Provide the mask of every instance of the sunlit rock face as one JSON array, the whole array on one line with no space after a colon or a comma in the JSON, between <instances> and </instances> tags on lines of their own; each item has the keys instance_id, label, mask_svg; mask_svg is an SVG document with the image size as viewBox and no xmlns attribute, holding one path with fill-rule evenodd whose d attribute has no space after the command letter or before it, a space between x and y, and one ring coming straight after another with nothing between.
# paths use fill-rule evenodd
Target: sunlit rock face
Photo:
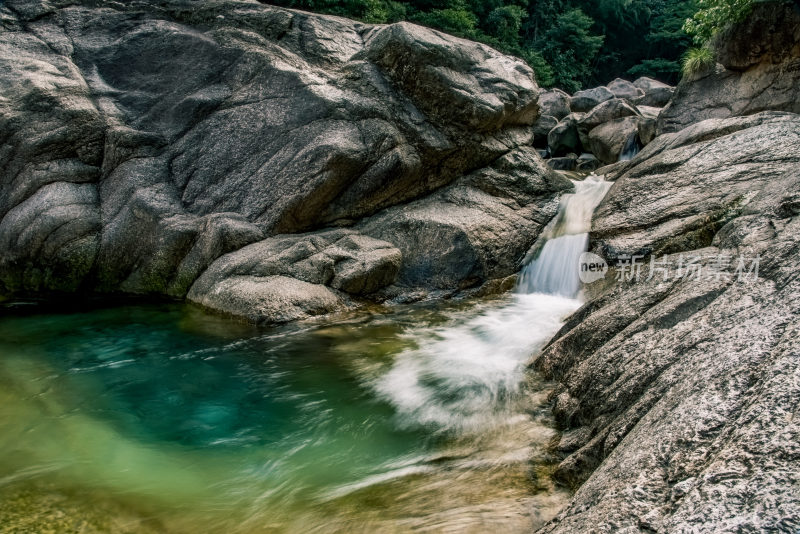
<instances>
[{"instance_id":1,"label":"sunlit rock face","mask_svg":"<svg viewBox=\"0 0 800 534\"><path fill-rule=\"evenodd\" d=\"M0 7L0 293L25 293L92 291L186 295L196 280L220 257L273 236L353 225L390 207L422 200L456 180L484 169L517 150L529 150L506 164L520 179L501 189L476 183L487 198L464 194L456 203L463 209L481 210L485 205L497 205L479 225L469 217L449 217L446 231L463 236L471 259L442 264L450 289L483 284L489 277L510 276L543 225L555 211L553 195L570 184L554 177L527 146L539 113L537 88L530 67L491 48L412 25L371 26L343 19L302 13L246 1L105 2L10 0ZM369 226L384 244L369 243L363 254L375 248L402 250L400 274L419 259L411 249L395 239L377 223ZM499 270L482 260L506 238L475 229L497 223L525 236L503 247ZM327 303L347 302L350 285L328 286L332 278L320 267L315 295L331 291ZM355 289L356 295L377 290L372 281ZM423 254L445 254L443 242ZM381 276L381 288L396 283L392 276Z\"/></svg>"}]
</instances>

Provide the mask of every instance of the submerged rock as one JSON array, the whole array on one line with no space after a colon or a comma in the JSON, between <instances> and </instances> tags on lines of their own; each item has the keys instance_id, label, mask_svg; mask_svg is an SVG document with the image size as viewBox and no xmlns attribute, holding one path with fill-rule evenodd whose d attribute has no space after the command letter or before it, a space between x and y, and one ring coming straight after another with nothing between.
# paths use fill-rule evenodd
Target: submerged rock
<instances>
[{"instance_id":1,"label":"submerged rock","mask_svg":"<svg viewBox=\"0 0 800 534\"><path fill-rule=\"evenodd\" d=\"M224 283L218 260L258 242L264 254L275 254L273 236L351 226L386 209L418 201L492 164L533 139L531 128L539 116L538 93L531 68L486 46L406 23L378 26L266 6L251 0L181 1L123 3L110 1L49 2L10 0L0 5L0 131L0 293L93 292L153 293L184 297L205 271L210 275L191 293L211 308L217 303L227 313L238 307L207 295L255 293L275 295L281 285L267 274L236 269L237 283ZM360 295L396 282L392 276L369 276L362 281L356 271L352 282L323 281L311 291L314 312L331 309L341 293ZM530 199L515 230L533 240L560 185L549 181L546 167L533 165L546 186ZM504 277L511 274L520 256L497 260L506 268L486 271ZM485 231L480 237L488 249L506 238ZM419 262L429 251L403 252L403 262ZM452 221L455 230L475 227L476 222L464 218ZM484 192L488 204L507 201ZM291 290L299 295L305 285L296 283ZM510 181L505 189L528 185ZM450 278L456 288L468 282ZM294 308L303 299L289 298Z\"/></svg>"}]
</instances>

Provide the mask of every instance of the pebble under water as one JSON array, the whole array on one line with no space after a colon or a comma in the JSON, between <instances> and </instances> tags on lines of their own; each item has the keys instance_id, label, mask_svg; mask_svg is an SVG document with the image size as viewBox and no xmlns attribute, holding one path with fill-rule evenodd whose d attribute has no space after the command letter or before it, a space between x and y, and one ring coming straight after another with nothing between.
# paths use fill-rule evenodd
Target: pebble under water
<instances>
[{"instance_id":1,"label":"pebble under water","mask_svg":"<svg viewBox=\"0 0 800 534\"><path fill-rule=\"evenodd\" d=\"M7 306L0 317L0 531L109 532L444 532L527 531L554 516L568 495L548 478L554 462L546 447L555 434L546 402L549 385L524 371L531 354L557 331L563 318L578 307L578 300L551 295L517 294L488 300L382 309L333 320L261 330L211 316L181 304L131 304L60 313Z\"/></svg>"}]
</instances>

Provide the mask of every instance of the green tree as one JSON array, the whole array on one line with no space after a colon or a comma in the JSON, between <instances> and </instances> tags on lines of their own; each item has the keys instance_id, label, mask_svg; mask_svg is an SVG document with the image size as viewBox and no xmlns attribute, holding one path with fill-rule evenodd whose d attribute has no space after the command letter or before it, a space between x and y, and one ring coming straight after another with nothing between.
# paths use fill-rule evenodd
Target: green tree
<instances>
[{"instance_id":1,"label":"green tree","mask_svg":"<svg viewBox=\"0 0 800 534\"><path fill-rule=\"evenodd\" d=\"M491 11L486 19L487 33L495 37L507 48L515 48L519 46L520 32L523 20L527 17L527 13L520 6L514 5L506 5L495 8Z\"/></svg>"},{"instance_id":2,"label":"green tree","mask_svg":"<svg viewBox=\"0 0 800 534\"><path fill-rule=\"evenodd\" d=\"M652 13L647 34L644 39L645 46L640 47L644 50L644 56L634 66L629 68L627 72L631 77L647 76L657 78L669 83L677 83L680 77L681 69L680 59L691 45L692 39L683 29L684 22L697 11L696 0L659 0L652 3Z\"/></svg>"},{"instance_id":3,"label":"green tree","mask_svg":"<svg viewBox=\"0 0 800 534\"><path fill-rule=\"evenodd\" d=\"M445 8L433 9L427 12L420 12L414 19L415 22L444 31L451 34L462 37L475 38L480 36L476 33L477 24L478 20L476 15L470 10L468 4L463 0L453 0Z\"/></svg>"},{"instance_id":4,"label":"green tree","mask_svg":"<svg viewBox=\"0 0 800 534\"><path fill-rule=\"evenodd\" d=\"M593 35L590 31L594 21L579 9L572 9L557 16L553 24L544 34L543 41L542 56L552 68L556 85L567 91L573 92L580 89L582 85L589 79L592 73L591 67L594 59L602 45L604 37L600 35Z\"/></svg>"},{"instance_id":5,"label":"green tree","mask_svg":"<svg viewBox=\"0 0 800 534\"><path fill-rule=\"evenodd\" d=\"M702 45L708 42L720 30L729 24L741 21L750 13L754 0L698 0L699 9L692 18L686 20L684 30L693 37L695 44Z\"/></svg>"},{"instance_id":6,"label":"green tree","mask_svg":"<svg viewBox=\"0 0 800 534\"><path fill-rule=\"evenodd\" d=\"M522 50L521 56L531 67L534 71L536 80L539 85L546 88L554 86L556 81L555 75L551 66L544 58L539 50L531 48L527 48Z\"/></svg>"}]
</instances>

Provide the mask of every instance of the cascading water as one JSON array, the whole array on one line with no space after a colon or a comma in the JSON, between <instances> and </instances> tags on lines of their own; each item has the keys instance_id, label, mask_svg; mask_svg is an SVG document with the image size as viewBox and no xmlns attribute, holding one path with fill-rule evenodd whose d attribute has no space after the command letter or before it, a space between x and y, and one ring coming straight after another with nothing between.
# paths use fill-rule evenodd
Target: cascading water
<instances>
[{"instance_id":1,"label":"cascading water","mask_svg":"<svg viewBox=\"0 0 800 534\"><path fill-rule=\"evenodd\" d=\"M627 161L632 159L638 154L640 150L640 146L637 132L633 132L628 138L625 143L621 151L619 156L618 161Z\"/></svg>"},{"instance_id":2,"label":"cascading water","mask_svg":"<svg viewBox=\"0 0 800 534\"><path fill-rule=\"evenodd\" d=\"M578 295L580 288L578 265L580 255L586 251L592 214L612 184L593 174L582 181L574 181L575 193L563 195L556 218L547 227L528 255L515 292L506 305L493 308L465 322L446 325L435 329L415 330L409 335L418 348L398 355L392 369L377 382L377 391L396 407L402 425L408 427L419 426L447 431L486 431L489 426L501 424L514 410L527 361L533 352L549 340L561 325L562 318L579 307Z\"/></svg>"},{"instance_id":3,"label":"cascading water","mask_svg":"<svg viewBox=\"0 0 800 534\"><path fill-rule=\"evenodd\" d=\"M524 372L528 358L560 328L563 318L578 308L577 256L585 249L591 214L610 184L592 177L575 184L576 193L563 196L558 214L532 249L515 293L483 302L433 303L319 325L251 331L179 306L129 306L69 314L36 313L0 318L0 523L19 531L72 530L75 524L93 524L98 532L222 532L255 534L285 532L531 531L556 514L569 495L553 486L549 476L552 459L545 450L554 433L545 401L549 385ZM52 517L63 517L63 525L53 528Z\"/></svg>"},{"instance_id":4,"label":"cascading water","mask_svg":"<svg viewBox=\"0 0 800 534\"><path fill-rule=\"evenodd\" d=\"M573 181L576 193L564 195L557 216L548 226L526 257L516 288L518 294L543 293L573 298L577 296L580 289L578 262L581 254L587 250L588 240L592 214L612 184L599 177L591 175L582 181Z\"/></svg>"}]
</instances>

